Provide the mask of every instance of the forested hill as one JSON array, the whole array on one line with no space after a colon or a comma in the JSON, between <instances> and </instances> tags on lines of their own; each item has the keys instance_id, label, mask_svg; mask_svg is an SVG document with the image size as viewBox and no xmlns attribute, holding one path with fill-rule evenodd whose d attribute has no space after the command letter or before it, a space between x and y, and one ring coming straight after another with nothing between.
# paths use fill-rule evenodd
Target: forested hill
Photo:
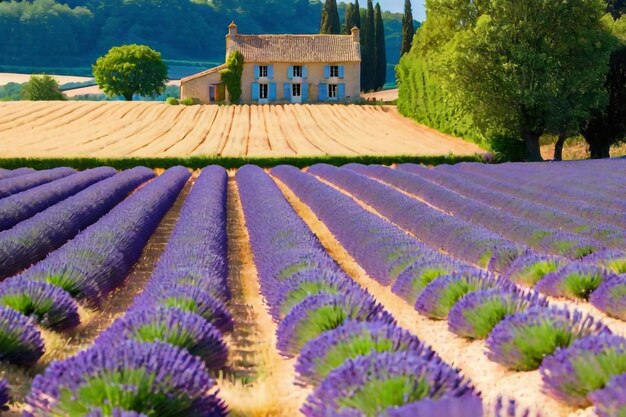
<instances>
[{"instance_id":1,"label":"forested hill","mask_svg":"<svg viewBox=\"0 0 626 417\"><path fill-rule=\"evenodd\" d=\"M322 3L318 0L265 0L261 1L239 0L59 0L7 1L0 0L0 66L65 67L83 67L91 64L111 47L119 44L134 43L146 44L161 52L166 60L213 62L223 62L224 48L224 37L230 20L236 20L242 33L318 33ZM399 58L401 22L401 15L389 13L385 15L388 42L387 47L390 66L396 64Z\"/></svg>"}]
</instances>

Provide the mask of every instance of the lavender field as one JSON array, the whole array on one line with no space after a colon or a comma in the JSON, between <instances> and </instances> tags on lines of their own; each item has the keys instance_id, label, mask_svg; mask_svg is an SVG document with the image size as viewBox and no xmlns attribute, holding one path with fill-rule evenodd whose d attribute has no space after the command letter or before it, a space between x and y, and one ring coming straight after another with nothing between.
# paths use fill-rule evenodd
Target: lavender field
<instances>
[{"instance_id":1,"label":"lavender field","mask_svg":"<svg viewBox=\"0 0 626 417\"><path fill-rule=\"evenodd\" d=\"M319 417L548 417L626 417L626 160L488 165L469 163L431 168L409 164L390 167L351 164L340 168L319 164L302 171L286 165L267 170L248 165L234 172L213 165L195 173L180 166L158 173L143 167L118 172L108 166L82 171L65 168L37 171L27 168L0 171L0 403L6 415L144 417L296 416Z\"/></svg>"}]
</instances>

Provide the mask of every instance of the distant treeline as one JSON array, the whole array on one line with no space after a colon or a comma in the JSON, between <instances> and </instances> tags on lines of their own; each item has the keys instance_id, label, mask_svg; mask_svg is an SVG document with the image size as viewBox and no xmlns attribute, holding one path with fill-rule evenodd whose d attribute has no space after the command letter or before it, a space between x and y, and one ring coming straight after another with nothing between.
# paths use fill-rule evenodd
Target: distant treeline
<instances>
[{"instance_id":1,"label":"distant treeline","mask_svg":"<svg viewBox=\"0 0 626 417\"><path fill-rule=\"evenodd\" d=\"M201 61L222 61L224 54L224 37L229 22L235 19L242 33L319 33L322 3L318 0L268 0L260 1L238 0L59 0L7 1L0 0L0 66L59 67L88 66L113 46L130 43L145 44L161 52L164 58L170 60ZM384 17L387 37L388 63L392 66L398 63L401 37L401 14L386 13ZM389 70L389 80L393 80L394 71Z\"/></svg>"}]
</instances>

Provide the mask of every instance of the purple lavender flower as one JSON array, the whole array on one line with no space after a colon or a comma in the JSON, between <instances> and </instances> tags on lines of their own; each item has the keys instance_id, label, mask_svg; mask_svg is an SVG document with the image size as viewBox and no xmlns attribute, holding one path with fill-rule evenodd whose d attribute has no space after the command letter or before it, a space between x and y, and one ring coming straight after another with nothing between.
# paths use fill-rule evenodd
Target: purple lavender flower
<instances>
[{"instance_id":1,"label":"purple lavender flower","mask_svg":"<svg viewBox=\"0 0 626 417\"><path fill-rule=\"evenodd\" d=\"M547 274L555 272L562 267L566 265L568 261L564 258L554 256L534 254L535 253L528 253L522 256L512 263L503 276L504 277L518 284L523 285L528 287L532 287Z\"/></svg>"},{"instance_id":2,"label":"purple lavender flower","mask_svg":"<svg viewBox=\"0 0 626 417\"><path fill-rule=\"evenodd\" d=\"M74 299L66 292L60 288L44 282L33 281L18 277L6 280L0 284L0 305L11 308L25 315L34 318L40 325L56 330L64 330L73 328L80 324L80 317L78 313L78 307Z\"/></svg>"},{"instance_id":3,"label":"purple lavender flower","mask_svg":"<svg viewBox=\"0 0 626 417\"><path fill-rule=\"evenodd\" d=\"M545 390L553 397L569 405L580 407L585 407L590 405L588 394L604 387L610 380L614 376L626 373L626 339L613 335L600 335L587 337L574 341L569 348L557 350L555 354L545 358L540 369L542 376Z\"/></svg>"},{"instance_id":4,"label":"purple lavender flower","mask_svg":"<svg viewBox=\"0 0 626 417\"><path fill-rule=\"evenodd\" d=\"M599 417L622 417L626 412L626 373L613 378L607 385L605 388L594 392L589 395L591 401L595 406L595 410Z\"/></svg>"},{"instance_id":5,"label":"purple lavender flower","mask_svg":"<svg viewBox=\"0 0 626 417\"><path fill-rule=\"evenodd\" d=\"M412 352L400 352L392 353L382 352L347 361L344 365L330 373L327 377L308 398L302 409L303 414L308 417L338 417L351 416L376 417L388 410L429 398L434 399L462 397L473 393L473 389L458 372L440 361L430 361Z\"/></svg>"},{"instance_id":6,"label":"purple lavender flower","mask_svg":"<svg viewBox=\"0 0 626 417\"><path fill-rule=\"evenodd\" d=\"M626 275L620 275L608 280L607 280L600 285L597 290L592 293L590 299L591 304L606 314L619 319L626 320Z\"/></svg>"},{"instance_id":7,"label":"purple lavender flower","mask_svg":"<svg viewBox=\"0 0 626 417\"><path fill-rule=\"evenodd\" d=\"M497 398L495 406L494 413L494 417L531 417L531 410L525 409L520 409L516 400L513 399L505 400L501 396ZM537 417L541 417L541 414L537 412L537 413L532 414L532 416Z\"/></svg>"},{"instance_id":8,"label":"purple lavender flower","mask_svg":"<svg viewBox=\"0 0 626 417\"><path fill-rule=\"evenodd\" d=\"M42 374L35 377L30 394L26 397L27 411L31 416L42 417L64 415L83 415L104 404L108 407L135 411L150 416L171 417L184 415L190 417L224 417L227 413L225 407L212 391L214 384L203 362L186 351L164 343L141 343L131 341L115 346L98 344L65 360L53 362Z\"/></svg>"},{"instance_id":9,"label":"purple lavender flower","mask_svg":"<svg viewBox=\"0 0 626 417\"><path fill-rule=\"evenodd\" d=\"M4 198L20 192L22 192L37 186L44 184L75 174L77 171L71 168L64 167L60 167L47 170L39 171L23 175L7 178L0 181L0 198Z\"/></svg>"},{"instance_id":10,"label":"purple lavender flower","mask_svg":"<svg viewBox=\"0 0 626 417\"><path fill-rule=\"evenodd\" d=\"M11 363L28 367L34 365L44 353L44 342L39 331L35 327L32 320L17 312L10 308L4 307L0 307L0 361L5 361Z\"/></svg>"},{"instance_id":11,"label":"purple lavender flower","mask_svg":"<svg viewBox=\"0 0 626 417\"><path fill-rule=\"evenodd\" d=\"M596 290L602 283L612 277L606 270L596 265L579 262L573 262L560 269L556 272L545 275L537 284L535 288L540 293L555 297L562 297L575 300L588 300L592 292Z\"/></svg>"},{"instance_id":12,"label":"purple lavender flower","mask_svg":"<svg viewBox=\"0 0 626 417\"><path fill-rule=\"evenodd\" d=\"M354 292L349 294L334 295L324 294L310 296L293 308L283 321L279 323L277 334L277 349L285 356L289 357L296 356L305 344L327 331L332 330L340 326L348 320L365 321L379 321L389 324L395 324L395 319L385 311L383 306L375 302L368 294L361 292Z\"/></svg>"},{"instance_id":13,"label":"purple lavender flower","mask_svg":"<svg viewBox=\"0 0 626 417\"><path fill-rule=\"evenodd\" d=\"M116 321L96 339L95 344L115 346L132 339L141 342L150 342L161 341L185 349L190 353L203 359L209 369L218 369L223 368L227 361L228 349L219 330L197 314L184 312L175 308L160 308L153 310L142 310L130 312Z\"/></svg>"},{"instance_id":14,"label":"purple lavender flower","mask_svg":"<svg viewBox=\"0 0 626 417\"><path fill-rule=\"evenodd\" d=\"M525 311L533 305L548 306L547 300L534 292L526 292L513 289L494 288L467 294L456 303L449 312L448 321L450 331L460 336L472 339L481 339L486 338L496 325L509 315Z\"/></svg>"},{"instance_id":15,"label":"purple lavender flower","mask_svg":"<svg viewBox=\"0 0 626 417\"><path fill-rule=\"evenodd\" d=\"M497 325L493 330L486 341L487 353L488 358L511 369L519 371L537 370L545 356L552 354L558 349L570 346L574 340L591 335L611 334L610 330L603 324L590 316L581 314L578 310L571 311L565 308L549 307L551 308L533 307L524 312L511 315Z\"/></svg>"},{"instance_id":16,"label":"purple lavender flower","mask_svg":"<svg viewBox=\"0 0 626 417\"><path fill-rule=\"evenodd\" d=\"M295 367L299 382L314 386L319 384L330 372L339 367L347 360L379 352L387 352L410 351L429 360L437 358L433 350L407 331L399 327L380 322L347 322L341 326L324 333L308 342L302 349Z\"/></svg>"},{"instance_id":17,"label":"purple lavender flower","mask_svg":"<svg viewBox=\"0 0 626 417\"><path fill-rule=\"evenodd\" d=\"M448 258L442 256L436 259L430 259L417 262L402 272L398 277L392 287L392 291L411 305L415 305L418 297L424 288L434 280L441 276L451 274L462 266Z\"/></svg>"},{"instance_id":18,"label":"purple lavender flower","mask_svg":"<svg viewBox=\"0 0 626 417\"><path fill-rule=\"evenodd\" d=\"M601 266L617 274L622 274L626 273L626 252L619 250L610 250L606 250L598 251L582 259L583 262Z\"/></svg>"},{"instance_id":19,"label":"purple lavender flower","mask_svg":"<svg viewBox=\"0 0 626 417\"><path fill-rule=\"evenodd\" d=\"M157 279L154 284L136 299L133 308L134 310L149 309L157 307L177 308L183 311L197 314L209 322L223 333L233 331L233 318L226 305L222 302L210 295L202 289L194 286L178 284L170 284L160 285Z\"/></svg>"},{"instance_id":20,"label":"purple lavender flower","mask_svg":"<svg viewBox=\"0 0 626 417\"><path fill-rule=\"evenodd\" d=\"M419 417L423 416L428 417L483 417L483 408L481 399L473 395L466 395L459 397L446 397L436 400L426 398L407 405L389 409L380 416L382 417Z\"/></svg>"},{"instance_id":21,"label":"purple lavender flower","mask_svg":"<svg viewBox=\"0 0 626 417\"><path fill-rule=\"evenodd\" d=\"M230 293L228 287L221 284L223 278L220 273L216 272L213 268L209 268L190 264L191 265L184 265L167 268L166 272L157 271L152 277L151 281L148 286L149 288L155 285L172 285L176 284L197 287L204 292L213 297L223 302L227 302L230 298Z\"/></svg>"},{"instance_id":22,"label":"purple lavender flower","mask_svg":"<svg viewBox=\"0 0 626 417\"><path fill-rule=\"evenodd\" d=\"M416 310L422 314L434 319L446 319L451 308L463 297L467 294L472 292L496 287L504 285L504 281L497 280L490 274L472 269L468 269L437 278L425 287L418 299L415 306Z\"/></svg>"},{"instance_id":23,"label":"purple lavender flower","mask_svg":"<svg viewBox=\"0 0 626 417\"><path fill-rule=\"evenodd\" d=\"M10 399L10 390L9 385L6 379L0 379L0 410L4 411L8 410L8 403Z\"/></svg>"}]
</instances>

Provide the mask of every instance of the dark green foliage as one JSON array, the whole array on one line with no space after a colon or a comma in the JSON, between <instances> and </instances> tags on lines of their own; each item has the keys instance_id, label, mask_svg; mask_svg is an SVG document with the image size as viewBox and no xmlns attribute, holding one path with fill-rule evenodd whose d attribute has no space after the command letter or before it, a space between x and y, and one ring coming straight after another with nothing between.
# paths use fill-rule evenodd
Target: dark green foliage
<instances>
[{"instance_id":1,"label":"dark green foliage","mask_svg":"<svg viewBox=\"0 0 626 417\"><path fill-rule=\"evenodd\" d=\"M386 81L387 61L386 55L384 22L383 21L381 8L379 3L377 3L375 9L375 39L376 43L375 54L376 67L374 89L378 90L382 89Z\"/></svg>"},{"instance_id":2,"label":"dark green foliage","mask_svg":"<svg viewBox=\"0 0 626 417\"><path fill-rule=\"evenodd\" d=\"M166 103L169 105L179 105L179 100L177 98L173 97L169 97L166 99Z\"/></svg>"},{"instance_id":3,"label":"dark green foliage","mask_svg":"<svg viewBox=\"0 0 626 417\"><path fill-rule=\"evenodd\" d=\"M362 56L361 75L361 89L364 91L370 91L376 88L376 38L375 15L374 8L372 0L368 0L365 15L361 15L363 27L362 30L363 35L361 45Z\"/></svg>"},{"instance_id":4,"label":"dark green foliage","mask_svg":"<svg viewBox=\"0 0 626 417\"><path fill-rule=\"evenodd\" d=\"M21 93L22 100L41 101L64 100L65 98L56 80L48 75L45 74L41 75L32 75L29 81L22 86Z\"/></svg>"},{"instance_id":5,"label":"dark green foliage","mask_svg":"<svg viewBox=\"0 0 626 417\"><path fill-rule=\"evenodd\" d=\"M336 0L325 0L324 5L322 11L322 15L320 27L320 33L325 34L341 34L341 28L338 9Z\"/></svg>"},{"instance_id":6,"label":"dark green foliage","mask_svg":"<svg viewBox=\"0 0 626 417\"><path fill-rule=\"evenodd\" d=\"M412 44L415 32L415 29L413 20L411 0L405 0L404 11L402 22L402 34L401 55L408 53L411 49Z\"/></svg>"},{"instance_id":7,"label":"dark green foliage","mask_svg":"<svg viewBox=\"0 0 626 417\"><path fill-rule=\"evenodd\" d=\"M148 96L161 94L165 90L167 78L167 68L161 57L160 53L144 45L133 44L112 48L105 56L98 58L93 68L94 77L100 88L109 96L117 95L122 96L128 101L132 101L135 94Z\"/></svg>"},{"instance_id":8,"label":"dark green foliage","mask_svg":"<svg viewBox=\"0 0 626 417\"><path fill-rule=\"evenodd\" d=\"M230 103L240 103L242 92L242 86L241 79L243 72L244 58L240 51L236 51L228 57L227 65L228 67L220 72L221 78L224 82L230 96Z\"/></svg>"},{"instance_id":9,"label":"dark green foliage","mask_svg":"<svg viewBox=\"0 0 626 417\"><path fill-rule=\"evenodd\" d=\"M0 101L12 101L21 99L21 92L24 84L21 84L12 82L7 84L0 87Z\"/></svg>"},{"instance_id":10,"label":"dark green foliage","mask_svg":"<svg viewBox=\"0 0 626 417\"><path fill-rule=\"evenodd\" d=\"M614 19L619 19L622 15L626 14L626 0L607 0L607 12L611 14Z\"/></svg>"},{"instance_id":11,"label":"dark green foliage","mask_svg":"<svg viewBox=\"0 0 626 417\"><path fill-rule=\"evenodd\" d=\"M347 35L351 34L351 30L355 25L355 15L358 13L355 7L351 2L346 7L345 17L344 22L343 29L343 33Z\"/></svg>"},{"instance_id":12,"label":"dark green foliage","mask_svg":"<svg viewBox=\"0 0 626 417\"><path fill-rule=\"evenodd\" d=\"M195 156L183 158L48 158L0 158L0 168L13 169L28 167L39 170L60 167L72 167L80 170L104 166L108 166L118 169L127 169L139 166L145 166L151 168L168 168L179 165L194 169L201 169L209 165L219 165L227 169L238 168L248 164L252 164L265 168L270 168L280 165L290 165L300 168L308 167L320 163L324 163L336 166L341 166L351 163L386 165L408 163L431 165L452 164L463 162L483 162L479 156L455 156L451 155L433 156L418 156L398 155L396 156L359 156L353 157L339 156L293 157L274 158L266 157L252 158L208 156Z\"/></svg>"}]
</instances>

